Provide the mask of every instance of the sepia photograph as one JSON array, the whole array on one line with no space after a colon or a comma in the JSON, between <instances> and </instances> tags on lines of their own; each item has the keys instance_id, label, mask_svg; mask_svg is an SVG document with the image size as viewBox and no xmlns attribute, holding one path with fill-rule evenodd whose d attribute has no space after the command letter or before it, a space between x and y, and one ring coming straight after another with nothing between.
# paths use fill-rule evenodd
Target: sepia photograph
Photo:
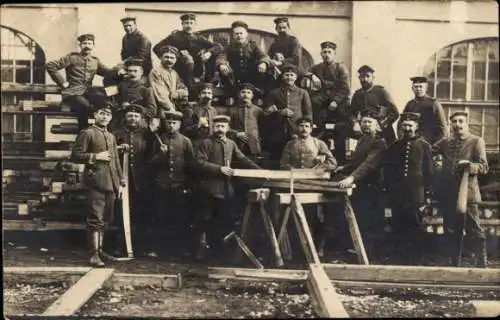
<instances>
[{"instance_id":1,"label":"sepia photograph","mask_svg":"<svg viewBox=\"0 0 500 320\"><path fill-rule=\"evenodd\" d=\"M3 319L125 319L228 318L466 318L500 317L500 98L499 4L492 0L393 1L277 1L41 3L5 3L0 5L2 164Z\"/></svg>"}]
</instances>

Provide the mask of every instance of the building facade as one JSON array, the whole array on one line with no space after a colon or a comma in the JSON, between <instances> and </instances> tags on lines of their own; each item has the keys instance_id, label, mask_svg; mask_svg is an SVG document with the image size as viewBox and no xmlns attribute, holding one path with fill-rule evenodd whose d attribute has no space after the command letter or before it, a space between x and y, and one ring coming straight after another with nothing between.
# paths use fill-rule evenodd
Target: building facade
<instances>
[{"instance_id":1,"label":"building facade","mask_svg":"<svg viewBox=\"0 0 500 320\"><path fill-rule=\"evenodd\" d=\"M77 49L76 37L83 33L94 33L96 38L94 54L111 67L119 62L121 39L124 33L120 18L126 15L136 16L139 29L147 35L154 45L175 29L180 29L179 15L185 12L197 13L197 28L213 39L225 37L233 20L243 20L248 23L251 35L265 50L275 34L273 17L284 15L289 16L293 34L300 40L304 49L303 55L307 64L320 62L320 42L329 40L337 43L337 58L348 66L351 73L352 92L359 87L356 70L365 63L375 68L376 83L387 87L400 111L412 96L410 76L425 75L431 80L430 93L440 100L448 112L457 109L466 109L471 113L471 131L484 137L489 150L499 150L499 63L498 4L494 1L368 1L300 1L294 2L123 3L67 4L15 4L3 5L0 12L1 38L2 82L29 83L53 83L42 67L46 61L58 58ZM19 97L10 98L2 96L2 105L14 103ZM59 97L47 95L43 99L52 100Z\"/></svg>"}]
</instances>

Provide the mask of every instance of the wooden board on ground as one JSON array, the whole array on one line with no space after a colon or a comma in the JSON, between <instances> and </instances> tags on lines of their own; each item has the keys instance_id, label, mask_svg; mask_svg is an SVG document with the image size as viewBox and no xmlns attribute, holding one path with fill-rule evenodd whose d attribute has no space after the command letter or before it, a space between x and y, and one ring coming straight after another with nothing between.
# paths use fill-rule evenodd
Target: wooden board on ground
<instances>
[{"instance_id":1,"label":"wooden board on ground","mask_svg":"<svg viewBox=\"0 0 500 320\"><path fill-rule=\"evenodd\" d=\"M474 309L474 315L477 317L498 317L500 314L500 301L472 301L472 302Z\"/></svg>"},{"instance_id":2,"label":"wooden board on ground","mask_svg":"<svg viewBox=\"0 0 500 320\"><path fill-rule=\"evenodd\" d=\"M261 281L295 280L299 280L300 278L304 278L308 276L308 271L303 270L285 269L266 269L258 270L250 268L239 268L217 267L209 267L208 270L201 271L195 270L191 270L192 273L201 276L207 276L213 279L230 279L253 280L259 279Z\"/></svg>"},{"instance_id":3,"label":"wooden board on ground","mask_svg":"<svg viewBox=\"0 0 500 320\"><path fill-rule=\"evenodd\" d=\"M43 266L39 267L13 267L5 266L3 269L4 273L15 274L38 274L40 275L57 273L68 274L86 274L93 268L89 267L47 267Z\"/></svg>"},{"instance_id":4,"label":"wooden board on ground","mask_svg":"<svg viewBox=\"0 0 500 320\"><path fill-rule=\"evenodd\" d=\"M320 317L331 318L348 318L349 316L343 305L339 295L332 284L324 270L321 264L309 264L309 275L307 283L313 304Z\"/></svg>"},{"instance_id":5,"label":"wooden board on ground","mask_svg":"<svg viewBox=\"0 0 500 320\"><path fill-rule=\"evenodd\" d=\"M3 224L2 229L5 231L12 231L16 230L27 231L41 231L64 230L85 230L87 225L83 222L71 222L49 221L44 221L42 222L30 220L12 220L4 219L2 223Z\"/></svg>"},{"instance_id":6,"label":"wooden board on ground","mask_svg":"<svg viewBox=\"0 0 500 320\"><path fill-rule=\"evenodd\" d=\"M135 286L149 286L147 285L159 286L162 288L173 288L178 289L182 287L182 278L181 274L172 275L162 274L137 274L119 273L115 273L109 280L104 283L103 287L109 287L130 285Z\"/></svg>"},{"instance_id":7,"label":"wooden board on ground","mask_svg":"<svg viewBox=\"0 0 500 320\"><path fill-rule=\"evenodd\" d=\"M477 284L500 285L500 272L496 269L467 268L445 267L411 266L370 265L363 265L345 264L341 265L333 264L323 264L325 271L331 280L337 280L375 281L386 282L440 283L445 284L461 283Z\"/></svg>"},{"instance_id":8,"label":"wooden board on ground","mask_svg":"<svg viewBox=\"0 0 500 320\"><path fill-rule=\"evenodd\" d=\"M330 173L325 171L326 172L321 172L311 169L305 169L283 170L275 170L253 169L234 169L234 176L239 177L253 178L274 179L291 179L293 176L293 179L330 179Z\"/></svg>"},{"instance_id":9,"label":"wooden board on ground","mask_svg":"<svg viewBox=\"0 0 500 320\"><path fill-rule=\"evenodd\" d=\"M41 315L46 316L68 316L72 315L94 295L112 275L115 269L103 268L101 269L92 269L70 288Z\"/></svg>"},{"instance_id":10,"label":"wooden board on ground","mask_svg":"<svg viewBox=\"0 0 500 320\"><path fill-rule=\"evenodd\" d=\"M359 288L386 289L395 289L393 288L408 289L412 288L415 289L422 289L426 288L433 289L458 290L492 291L500 291L500 285L478 284L456 283L455 284L439 283L426 283L404 282L396 282L364 281L335 280L334 280L331 281L336 287Z\"/></svg>"}]
</instances>

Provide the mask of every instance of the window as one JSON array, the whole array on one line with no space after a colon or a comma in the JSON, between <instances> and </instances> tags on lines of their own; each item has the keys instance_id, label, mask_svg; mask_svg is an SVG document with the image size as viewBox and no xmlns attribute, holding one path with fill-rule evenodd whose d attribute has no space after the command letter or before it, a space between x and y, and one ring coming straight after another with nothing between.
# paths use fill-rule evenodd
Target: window
<instances>
[{"instance_id":1,"label":"window","mask_svg":"<svg viewBox=\"0 0 500 320\"><path fill-rule=\"evenodd\" d=\"M222 29L213 29L201 31L199 33L213 42L221 44L225 47L229 45L230 41L231 33L231 29L224 28ZM248 30L249 39L255 41L260 47L263 51L267 53L269 48L274 41L277 35L270 33L258 30ZM302 68L306 70L313 65L313 60L311 55L302 47Z\"/></svg>"},{"instance_id":2,"label":"window","mask_svg":"<svg viewBox=\"0 0 500 320\"><path fill-rule=\"evenodd\" d=\"M26 35L16 30L4 26L0 26L1 38L1 83L8 83L31 84L41 84L45 83L45 56L43 51L37 43ZM26 114L9 114L7 113L2 115L2 137L8 140L32 140L33 124L32 115ZM16 105L23 100L44 100L44 95L39 93L23 93L1 92L1 102L2 108Z\"/></svg>"},{"instance_id":3,"label":"window","mask_svg":"<svg viewBox=\"0 0 500 320\"><path fill-rule=\"evenodd\" d=\"M465 110L469 112L471 133L484 137L488 151L499 150L499 85L499 38L486 38L465 41L451 45L440 50L429 59L424 69L424 74L429 78L429 94L440 100L445 110L447 117L456 110Z\"/></svg>"}]
</instances>

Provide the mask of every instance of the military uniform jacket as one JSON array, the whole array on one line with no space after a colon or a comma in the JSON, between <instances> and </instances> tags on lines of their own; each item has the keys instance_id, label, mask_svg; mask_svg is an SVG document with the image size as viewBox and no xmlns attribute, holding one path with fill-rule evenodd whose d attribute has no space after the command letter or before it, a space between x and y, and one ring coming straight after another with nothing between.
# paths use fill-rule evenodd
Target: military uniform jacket
<instances>
[{"instance_id":1,"label":"military uniform jacket","mask_svg":"<svg viewBox=\"0 0 500 320\"><path fill-rule=\"evenodd\" d=\"M271 90L265 98L265 106L269 107L273 105L276 105L278 112L275 112L266 117L264 126L265 130L264 134L266 139L274 142L288 140L296 131L295 121L301 117L306 117L313 118L311 100L307 91L296 86L289 87L287 86L281 86L281 87ZM284 117L279 111L286 108L292 110L294 114L291 118Z\"/></svg>"},{"instance_id":2,"label":"military uniform jacket","mask_svg":"<svg viewBox=\"0 0 500 320\"><path fill-rule=\"evenodd\" d=\"M231 119L230 124L230 128L228 135L231 139L235 141L240 150L244 150L248 148L252 155L256 155L261 153L261 144L259 130L259 123L262 119L264 112L260 107L252 104L248 105L240 104L239 105L229 108L229 115ZM248 143L244 143L235 137L238 132L245 132L249 139Z\"/></svg>"},{"instance_id":3,"label":"military uniform jacket","mask_svg":"<svg viewBox=\"0 0 500 320\"><path fill-rule=\"evenodd\" d=\"M157 115L157 111L156 102L151 88L144 86L142 82L138 81L125 80L120 82L118 86L118 102L120 105L126 102L139 104L145 108L145 116L149 118L155 117Z\"/></svg>"},{"instance_id":4,"label":"military uniform jacket","mask_svg":"<svg viewBox=\"0 0 500 320\"><path fill-rule=\"evenodd\" d=\"M443 155L443 164L442 177L444 186L449 186L458 191L462 175L455 166L458 160L468 160L472 162L469 170L468 201L475 202L481 201L481 198L477 175L482 174L487 174L489 169L486 156L485 141L480 137L475 135L469 134L461 138L453 136L444 138L436 143L432 148L435 153Z\"/></svg>"},{"instance_id":5,"label":"military uniform jacket","mask_svg":"<svg viewBox=\"0 0 500 320\"><path fill-rule=\"evenodd\" d=\"M320 155L324 155L326 159L323 165L328 171L334 170L337 166L336 160L327 146L325 142L314 137L310 136L304 139L299 137L288 141L284 148L280 161L280 165L281 169L288 170L292 168L312 168L316 166L315 158Z\"/></svg>"},{"instance_id":6,"label":"military uniform jacket","mask_svg":"<svg viewBox=\"0 0 500 320\"><path fill-rule=\"evenodd\" d=\"M202 190L213 197L222 198L230 197L235 193L232 185L231 178L223 175L220 170L222 166L227 166L228 162L230 165L235 157L244 167L256 169L261 168L244 155L239 149L234 141L228 138L220 139L212 136L201 141L196 151L196 159L202 172L200 186Z\"/></svg>"},{"instance_id":7,"label":"military uniform jacket","mask_svg":"<svg viewBox=\"0 0 500 320\"><path fill-rule=\"evenodd\" d=\"M338 106L349 104L349 96L350 92L349 81L349 73L347 68L342 64L337 62L330 64L323 62L311 67L310 72L317 76L321 80L322 84L321 90L319 91L322 97L327 101L327 105L334 101L336 102Z\"/></svg>"},{"instance_id":8,"label":"military uniform jacket","mask_svg":"<svg viewBox=\"0 0 500 320\"><path fill-rule=\"evenodd\" d=\"M194 170L195 160L192 143L189 138L177 132L173 134L164 132L159 135L162 142L168 146L168 153L163 153L160 149L160 145L156 138L153 142L152 162L155 166L156 180L157 184L164 189L172 189L187 188L189 181L188 176Z\"/></svg>"},{"instance_id":9,"label":"military uniform jacket","mask_svg":"<svg viewBox=\"0 0 500 320\"><path fill-rule=\"evenodd\" d=\"M103 192L117 192L122 178L122 174L116 142L114 135L109 132L105 129L93 125L79 132L71 153L71 160L77 163L85 164L83 179L85 187ZM110 162L100 161L96 160L96 154L105 151L109 151L111 158Z\"/></svg>"},{"instance_id":10,"label":"military uniform jacket","mask_svg":"<svg viewBox=\"0 0 500 320\"><path fill-rule=\"evenodd\" d=\"M253 40L247 40L249 41L243 44L235 43L231 43L219 56L216 60L216 65L217 67L222 64L229 64L236 79L239 79L243 76L247 76L247 74L254 74L258 72L257 68L259 64L264 63L268 65L270 61L269 56L261 50L259 46Z\"/></svg>"},{"instance_id":11,"label":"military uniform jacket","mask_svg":"<svg viewBox=\"0 0 500 320\"><path fill-rule=\"evenodd\" d=\"M390 95L384 87L379 85L375 85L367 90L360 88L353 94L350 107L352 118L358 118L359 113L367 109L374 110L378 110L383 118L386 118L388 126L390 126L399 118L399 112Z\"/></svg>"},{"instance_id":12,"label":"military uniform jacket","mask_svg":"<svg viewBox=\"0 0 500 320\"><path fill-rule=\"evenodd\" d=\"M379 172L378 168L382 159L383 153L386 149L386 145L385 140L377 135L373 136L364 134L358 141L355 149L352 155L350 163L346 166L346 170L353 176L356 182L360 182L367 185L372 184L377 184L379 179Z\"/></svg>"},{"instance_id":13,"label":"military uniform jacket","mask_svg":"<svg viewBox=\"0 0 500 320\"><path fill-rule=\"evenodd\" d=\"M203 50L211 53L213 57L217 56L222 52L222 47L218 44L212 42L201 35L197 34L189 34L183 31L175 30L153 47L153 50L158 57L159 55L159 49L165 45L170 45L176 47L179 51L186 50L190 53L193 58L197 57L199 53Z\"/></svg>"},{"instance_id":14,"label":"military uniform jacket","mask_svg":"<svg viewBox=\"0 0 500 320\"><path fill-rule=\"evenodd\" d=\"M444 111L439 102L433 98L426 96L422 99L418 99L416 98L409 101L406 105L403 112L409 112L420 113L419 130L420 135L426 139L431 145L435 143L446 136L447 129Z\"/></svg>"},{"instance_id":15,"label":"military uniform jacket","mask_svg":"<svg viewBox=\"0 0 500 320\"><path fill-rule=\"evenodd\" d=\"M129 180L137 191L147 186L149 182L148 167L148 160L152 141L152 137L150 132L147 128L138 127L133 129L128 127L123 127L112 132L115 136L117 145L126 144L130 145L129 156ZM123 160L121 156L119 160Z\"/></svg>"},{"instance_id":16,"label":"military uniform jacket","mask_svg":"<svg viewBox=\"0 0 500 320\"><path fill-rule=\"evenodd\" d=\"M182 125L182 132L191 139L195 139L198 135L198 125L201 118L206 118L209 126L208 129L211 136L213 129L212 125L213 123L213 119L218 113L216 108L212 106L204 106L198 105L193 108L189 108L184 111L184 115Z\"/></svg>"},{"instance_id":17,"label":"military uniform jacket","mask_svg":"<svg viewBox=\"0 0 500 320\"><path fill-rule=\"evenodd\" d=\"M421 137L408 138L410 139L403 138L398 140L388 148L384 155L383 164L385 181L390 190L403 201L409 198L415 203L423 203L425 194L431 194L432 190L433 176L433 167L431 146Z\"/></svg>"},{"instance_id":18,"label":"military uniform jacket","mask_svg":"<svg viewBox=\"0 0 500 320\"><path fill-rule=\"evenodd\" d=\"M271 45L268 51L269 57L273 58L276 53L281 53L285 57L284 64L292 64L298 67L301 66L302 49L301 45L296 37L289 35L284 36L278 36L275 40Z\"/></svg>"},{"instance_id":19,"label":"military uniform jacket","mask_svg":"<svg viewBox=\"0 0 500 320\"><path fill-rule=\"evenodd\" d=\"M147 77L152 68L151 53L151 42L143 33L138 30L135 32L131 34L127 34L123 36L122 41L121 57L122 61L129 58L136 58L144 60L143 66L144 72Z\"/></svg>"},{"instance_id":20,"label":"military uniform jacket","mask_svg":"<svg viewBox=\"0 0 500 320\"><path fill-rule=\"evenodd\" d=\"M178 98L177 95L177 90L182 89L187 89L185 85L182 82L177 72L172 69L168 70L161 66L153 68L149 76L149 79L152 90L157 103L158 111L159 113L161 109L170 110L176 110L174 100Z\"/></svg>"},{"instance_id":21,"label":"military uniform jacket","mask_svg":"<svg viewBox=\"0 0 500 320\"><path fill-rule=\"evenodd\" d=\"M66 76L66 80L69 84L68 88L62 90L62 94L63 98L68 96L83 95L92 85L93 78L97 74L104 77L112 74L114 70L108 68L100 62L98 58L91 55L86 56L80 53L71 53L57 60L51 61L46 63L46 69L48 73L57 85L61 87L65 80L59 71L65 68Z\"/></svg>"}]
</instances>

